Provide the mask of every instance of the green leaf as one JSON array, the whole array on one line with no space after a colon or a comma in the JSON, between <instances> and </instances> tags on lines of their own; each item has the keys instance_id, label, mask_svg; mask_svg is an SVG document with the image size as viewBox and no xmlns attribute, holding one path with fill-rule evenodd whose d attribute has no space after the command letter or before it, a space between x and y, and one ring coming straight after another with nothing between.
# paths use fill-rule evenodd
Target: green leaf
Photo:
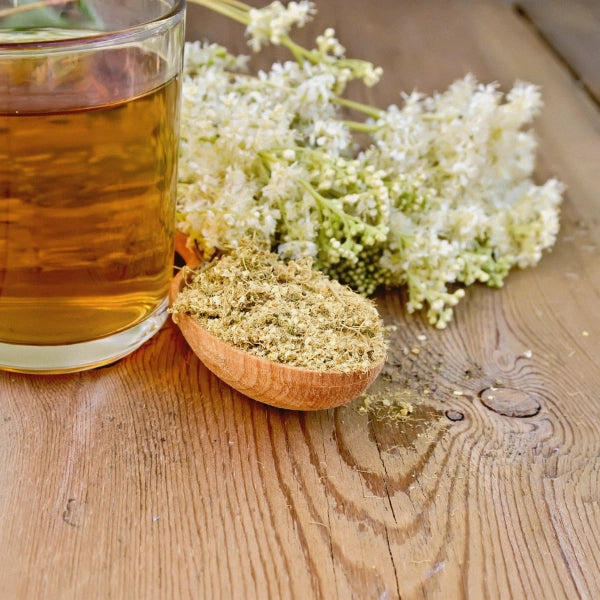
<instances>
[{"instance_id":1,"label":"green leaf","mask_svg":"<svg viewBox=\"0 0 600 600\"><path fill-rule=\"evenodd\" d=\"M103 30L103 23L97 13L90 3L83 0L53 7L45 7L35 8L5 17L0 20L0 29L6 29L17 30L47 28L78 29L86 29ZM37 0L23 0L18 5L25 5L37 2Z\"/></svg>"}]
</instances>

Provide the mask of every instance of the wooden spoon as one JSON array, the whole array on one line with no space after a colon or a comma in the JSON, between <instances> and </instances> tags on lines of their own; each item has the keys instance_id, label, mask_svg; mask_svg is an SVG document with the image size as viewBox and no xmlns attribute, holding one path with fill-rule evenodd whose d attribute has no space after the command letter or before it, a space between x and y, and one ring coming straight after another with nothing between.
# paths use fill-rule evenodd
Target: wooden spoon
<instances>
[{"instance_id":1,"label":"wooden spoon","mask_svg":"<svg viewBox=\"0 0 600 600\"><path fill-rule=\"evenodd\" d=\"M202 262L198 255L194 250L189 248L187 243L188 239L187 235L177 230L175 234L175 250L181 257L184 260L188 267L193 268L197 267Z\"/></svg>"},{"instance_id":2,"label":"wooden spoon","mask_svg":"<svg viewBox=\"0 0 600 600\"><path fill-rule=\"evenodd\" d=\"M330 371L316 371L287 365L268 360L249 353L224 341L210 333L189 315L179 312L176 317L176 322L189 345L200 360L218 377L233 388L253 399L276 407L295 410L318 410L336 407L352 401L370 386L382 369L384 361L376 364L366 371L345 373ZM169 295L171 304L186 284L181 271L172 281ZM182 243L181 237L178 245Z\"/></svg>"}]
</instances>

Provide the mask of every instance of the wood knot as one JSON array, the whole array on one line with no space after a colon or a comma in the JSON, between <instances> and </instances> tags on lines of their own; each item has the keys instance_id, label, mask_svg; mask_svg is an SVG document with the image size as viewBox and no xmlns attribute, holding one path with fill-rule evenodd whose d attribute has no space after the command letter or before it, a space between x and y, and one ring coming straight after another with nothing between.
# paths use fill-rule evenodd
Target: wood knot
<instances>
[{"instance_id":1,"label":"wood knot","mask_svg":"<svg viewBox=\"0 0 600 600\"><path fill-rule=\"evenodd\" d=\"M69 498L62 516L64 522L69 525L73 527L79 527L81 523L83 515L83 505L75 498Z\"/></svg>"},{"instance_id":2,"label":"wood knot","mask_svg":"<svg viewBox=\"0 0 600 600\"><path fill-rule=\"evenodd\" d=\"M446 411L445 410L445 415L450 421L457 422L464 420L464 414L461 412L456 410L450 409Z\"/></svg>"},{"instance_id":3,"label":"wood knot","mask_svg":"<svg viewBox=\"0 0 600 600\"><path fill-rule=\"evenodd\" d=\"M479 395L482 403L490 410L504 416L510 417L523 418L532 417L538 414L541 408L540 403L525 392L512 388L488 388L481 391Z\"/></svg>"}]
</instances>

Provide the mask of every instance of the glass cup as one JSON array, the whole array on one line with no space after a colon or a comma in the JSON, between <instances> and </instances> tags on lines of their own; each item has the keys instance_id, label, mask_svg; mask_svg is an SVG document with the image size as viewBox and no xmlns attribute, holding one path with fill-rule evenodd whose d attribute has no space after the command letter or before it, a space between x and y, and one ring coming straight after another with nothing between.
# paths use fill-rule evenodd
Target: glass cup
<instances>
[{"instance_id":1,"label":"glass cup","mask_svg":"<svg viewBox=\"0 0 600 600\"><path fill-rule=\"evenodd\" d=\"M0 369L52 373L83 370L110 363L132 352L157 332L167 317L167 292L172 273L181 74L184 39L185 0L46 0L46 6L31 9L24 0L0 0Z\"/></svg>"}]
</instances>

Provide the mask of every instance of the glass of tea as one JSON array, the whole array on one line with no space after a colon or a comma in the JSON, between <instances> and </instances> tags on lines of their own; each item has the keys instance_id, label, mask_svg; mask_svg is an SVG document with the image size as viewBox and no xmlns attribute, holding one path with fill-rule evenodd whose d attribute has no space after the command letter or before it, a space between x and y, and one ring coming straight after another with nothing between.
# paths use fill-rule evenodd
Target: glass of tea
<instances>
[{"instance_id":1,"label":"glass of tea","mask_svg":"<svg viewBox=\"0 0 600 600\"><path fill-rule=\"evenodd\" d=\"M129 354L156 333L166 319L167 293L172 273L180 93L184 29L185 0L0 0L0 369L46 373L83 370L107 364Z\"/></svg>"}]
</instances>

